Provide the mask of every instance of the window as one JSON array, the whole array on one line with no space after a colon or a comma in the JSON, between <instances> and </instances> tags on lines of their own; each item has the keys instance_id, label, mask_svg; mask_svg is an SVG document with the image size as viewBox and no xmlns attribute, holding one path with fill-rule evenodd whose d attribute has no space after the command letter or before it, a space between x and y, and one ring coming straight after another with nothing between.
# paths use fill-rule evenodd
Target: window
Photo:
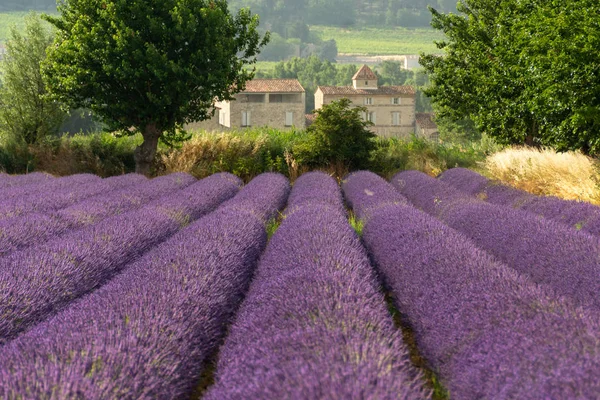
<instances>
[{"instance_id":1,"label":"window","mask_svg":"<svg viewBox=\"0 0 600 400\"><path fill-rule=\"evenodd\" d=\"M283 95L281 94L270 94L269 97L269 102L272 103L282 103L283 101Z\"/></svg>"},{"instance_id":2,"label":"window","mask_svg":"<svg viewBox=\"0 0 600 400\"><path fill-rule=\"evenodd\" d=\"M241 126L243 127L247 127L251 126L251 115L250 111L242 111L242 121Z\"/></svg>"},{"instance_id":3,"label":"window","mask_svg":"<svg viewBox=\"0 0 600 400\"><path fill-rule=\"evenodd\" d=\"M367 105L372 105L373 103L373 98L365 98L364 100L364 104Z\"/></svg>"},{"instance_id":4,"label":"window","mask_svg":"<svg viewBox=\"0 0 600 400\"><path fill-rule=\"evenodd\" d=\"M291 127L293 124L293 112L288 111L285 115L285 126L287 127Z\"/></svg>"},{"instance_id":5,"label":"window","mask_svg":"<svg viewBox=\"0 0 600 400\"><path fill-rule=\"evenodd\" d=\"M368 86L369 82L370 81L365 81L365 85Z\"/></svg>"},{"instance_id":6,"label":"window","mask_svg":"<svg viewBox=\"0 0 600 400\"><path fill-rule=\"evenodd\" d=\"M392 112L392 125L396 126L400 125L400 112Z\"/></svg>"},{"instance_id":7,"label":"window","mask_svg":"<svg viewBox=\"0 0 600 400\"><path fill-rule=\"evenodd\" d=\"M376 116L375 112L370 112L365 116L367 117L366 120L373 123L374 125L376 122Z\"/></svg>"},{"instance_id":8,"label":"window","mask_svg":"<svg viewBox=\"0 0 600 400\"><path fill-rule=\"evenodd\" d=\"M398 97L394 97L396 98L392 98L392 104L396 105L400 105L401 103L400 98Z\"/></svg>"}]
</instances>

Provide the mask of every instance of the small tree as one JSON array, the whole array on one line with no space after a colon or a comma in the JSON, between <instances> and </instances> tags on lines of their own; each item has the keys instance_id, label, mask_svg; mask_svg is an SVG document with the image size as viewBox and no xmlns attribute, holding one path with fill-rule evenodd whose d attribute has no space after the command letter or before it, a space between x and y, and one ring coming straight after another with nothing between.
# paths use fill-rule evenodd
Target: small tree
<instances>
[{"instance_id":1,"label":"small tree","mask_svg":"<svg viewBox=\"0 0 600 400\"><path fill-rule=\"evenodd\" d=\"M298 142L293 148L293 153L299 163L312 167L323 167L335 163L342 163L350 169L362 169L368 167L370 153L375 149L374 134L367 128L373 123L364 121L361 114L367 112L366 107L352 107L349 99L345 98L323 106L321 109L315 111L317 115L313 124L308 128L306 137Z\"/></svg>"},{"instance_id":2,"label":"small tree","mask_svg":"<svg viewBox=\"0 0 600 400\"><path fill-rule=\"evenodd\" d=\"M73 108L87 108L100 116L110 129L128 135L141 132L144 141L135 151L136 171L148 175L160 140L171 145L187 137L178 133L185 123L207 119L213 115L215 101L232 100L234 94L244 89L246 81L253 77L255 71L244 68L255 61L259 50L268 40L268 34L261 38L257 31L258 18L244 8L234 16L229 12L227 0L68 0L59 5L60 17L44 17L58 29L55 44L44 65L44 72L53 95Z\"/></svg>"},{"instance_id":3,"label":"small tree","mask_svg":"<svg viewBox=\"0 0 600 400\"><path fill-rule=\"evenodd\" d=\"M11 28L10 39L7 43L7 56L0 66L1 83L0 88L0 129L12 139L19 143L32 144L47 136L56 135L67 115L61 111L58 103L47 98L47 90L43 78L40 65L46 57L46 50L53 40L53 35L36 14L28 14L25 19L25 31L22 35L15 26Z\"/></svg>"}]
</instances>

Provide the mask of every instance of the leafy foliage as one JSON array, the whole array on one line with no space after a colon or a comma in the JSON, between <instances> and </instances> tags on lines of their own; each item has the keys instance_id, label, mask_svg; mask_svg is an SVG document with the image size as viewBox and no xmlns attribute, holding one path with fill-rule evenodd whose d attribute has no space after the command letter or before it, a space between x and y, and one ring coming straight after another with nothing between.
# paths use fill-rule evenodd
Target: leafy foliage
<instances>
[{"instance_id":1,"label":"leafy foliage","mask_svg":"<svg viewBox=\"0 0 600 400\"><path fill-rule=\"evenodd\" d=\"M43 66L44 73L54 97L74 108L86 108L103 118L109 129L130 134L142 131L144 142L135 153L138 172L148 173L155 154L159 138L166 143L173 143L185 138L178 135L176 130L186 123L207 119L213 114L214 100L231 100L234 93L243 90L246 81L253 77L253 71L244 67L254 63L259 50L268 40L268 35L262 38L257 32L258 17L243 9L232 16L226 0L179 0L132 2L124 0L103 1L97 0L73 0L59 5L60 17L44 16L58 29L55 45Z\"/></svg>"},{"instance_id":2,"label":"leafy foliage","mask_svg":"<svg viewBox=\"0 0 600 400\"><path fill-rule=\"evenodd\" d=\"M438 42L438 47L446 52L444 56L424 55L422 63L430 75L432 85L425 93L433 100L439 117L457 120L471 119L482 133L487 133L503 143L522 143L551 145L561 150L580 149L592 153L600 152L600 139L597 134L600 127L600 88L597 84L600 73L600 64L597 49L600 45L600 34L597 28L597 22L600 15L600 5L593 0L554 2L504 0L495 3L479 0L466 0L458 5L462 15L444 14L432 9L434 27L447 35L448 41Z\"/></svg>"},{"instance_id":3,"label":"leafy foliage","mask_svg":"<svg viewBox=\"0 0 600 400\"><path fill-rule=\"evenodd\" d=\"M47 89L40 70L40 65L46 57L46 49L52 43L53 35L35 14L29 14L25 19L24 35L15 26L11 30L11 37L7 45L7 54L0 71L0 130L11 139L16 142L27 144L33 144L48 136L56 135L66 116L60 109L59 104L47 98Z\"/></svg>"},{"instance_id":4,"label":"leafy foliage","mask_svg":"<svg viewBox=\"0 0 600 400\"><path fill-rule=\"evenodd\" d=\"M293 148L293 152L299 163L313 167L330 165L332 163L341 163L352 169L359 169L367 167L371 153L375 148L375 134L368 130L371 123L363 120L361 113L366 111L365 107L351 107L351 101L345 98L326 105L315 111L317 115L313 124L308 128L306 137L298 142Z\"/></svg>"}]
</instances>

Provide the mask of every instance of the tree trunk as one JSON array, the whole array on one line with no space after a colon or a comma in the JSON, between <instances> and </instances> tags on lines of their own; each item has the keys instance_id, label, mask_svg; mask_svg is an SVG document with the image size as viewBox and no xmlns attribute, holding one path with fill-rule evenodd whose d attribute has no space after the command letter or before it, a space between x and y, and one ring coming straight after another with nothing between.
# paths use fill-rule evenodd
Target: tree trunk
<instances>
[{"instance_id":1,"label":"tree trunk","mask_svg":"<svg viewBox=\"0 0 600 400\"><path fill-rule=\"evenodd\" d=\"M526 137L525 139L525 143L528 147L532 147L536 146L534 139L537 134L537 126L536 121L532 121L530 132Z\"/></svg>"},{"instance_id":2,"label":"tree trunk","mask_svg":"<svg viewBox=\"0 0 600 400\"><path fill-rule=\"evenodd\" d=\"M142 133L144 140L142 144L136 148L134 155L136 166L136 173L142 174L146 176L150 176L151 168L156 154L158 142L162 132L157 127L155 123L151 123L146 125Z\"/></svg>"},{"instance_id":3,"label":"tree trunk","mask_svg":"<svg viewBox=\"0 0 600 400\"><path fill-rule=\"evenodd\" d=\"M533 135L530 134L526 136L525 140L525 144L529 147L533 147L535 145L534 140L534 139Z\"/></svg>"}]
</instances>

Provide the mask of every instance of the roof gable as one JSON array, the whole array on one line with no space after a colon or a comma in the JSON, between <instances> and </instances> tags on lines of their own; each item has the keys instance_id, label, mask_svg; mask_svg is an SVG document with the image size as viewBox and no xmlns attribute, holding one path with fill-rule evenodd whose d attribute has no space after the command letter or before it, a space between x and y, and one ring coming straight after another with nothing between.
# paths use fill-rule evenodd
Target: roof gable
<instances>
[{"instance_id":1,"label":"roof gable","mask_svg":"<svg viewBox=\"0 0 600 400\"><path fill-rule=\"evenodd\" d=\"M376 74L365 64L359 70L353 77L352 79L355 80L376 80L378 79Z\"/></svg>"}]
</instances>

